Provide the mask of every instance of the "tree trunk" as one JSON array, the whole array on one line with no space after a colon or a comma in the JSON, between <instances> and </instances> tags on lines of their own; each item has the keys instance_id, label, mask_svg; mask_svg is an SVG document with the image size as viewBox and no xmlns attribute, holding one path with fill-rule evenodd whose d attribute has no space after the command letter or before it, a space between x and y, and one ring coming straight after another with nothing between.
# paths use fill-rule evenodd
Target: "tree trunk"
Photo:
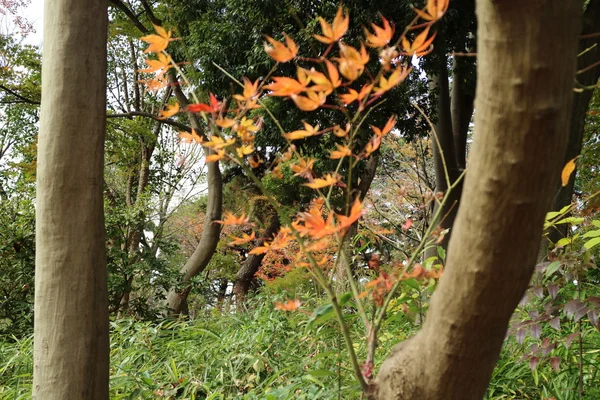
<instances>
[{"instance_id":1,"label":"tree trunk","mask_svg":"<svg viewBox=\"0 0 600 400\"><path fill-rule=\"evenodd\" d=\"M109 347L107 282L103 204L103 159L105 134L107 9L106 1L57 0L45 2L42 95L38 158L36 209L36 264L33 399L54 400L108 399Z\"/></svg>"},{"instance_id":2,"label":"tree trunk","mask_svg":"<svg viewBox=\"0 0 600 400\"><path fill-rule=\"evenodd\" d=\"M465 164L466 150L466 140L469 124L473 110L473 106L466 97L464 85L461 81L461 76L454 76L452 94L450 91L448 79L447 60L443 50L444 46L442 42L439 58L438 73L432 77L431 85L433 90L438 90L437 121L435 128L435 136L431 137L436 185L435 192L445 192L449 189L448 181L452 184L458 179L462 171L460 165ZM440 228L445 230L453 227L462 193L462 184L459 184L450 194L449 198L440 211L440 219L437 223ZM425 258L438 255L436 245L426 249ZM452 232L448 232L438 245L446 249ZM439 203L433 202L432 216L439 210Z\"/></svg>"},{"instance_id":3,"label":"tree trunk","mask_svg":"<svg viewBox=\"0 0 600 400\"><path fill-rule=\"evenodd\" d=\"M572 109L569 139L564 159L563 165L577 156L581 153L586 117L593 94L593 89L587 89L580 92L575 92ZM582 70L600 61L600 35L579 40L579 50L581 54L578 58L577 69ZM587 7L583 17L582 35L600 32L600 0L591 0ZM567 185L558 188L552 209L557 211L570 204L573 196L576 173L573 172ZM600 77L600 64L578 75L576 79L580 86L589 87L597 84ZM548 233L548 241L554 243L567 234L568 224L562 224ZM545 242L543 246L549 244Z\"/></svg>"},{"instance_id":4,"label":"tree trunk","mask_svg":"<svg viewBox=\"0 0 600 400\"><path fill-rule=\"evenodd\" d=\"M171 314L178 315L184 307L191 288L189 285L191 278L200 273L206 268L212 257L216 249L220 236L221 224L214 222L221 219L222 209L223 183L222 176L218 162L207 163L207 204L205 224L200 241L194 252L181 269L183 289L181 290L171 289L167 296L167 306ZM181 107L185 109L189 103L187 98L181 89L172 69L169 74L169 80L173 86L176 97ZM189 118L192 128L199 134L203 136L198 117L192 113L188 113ZM205 153L207 155L212 154L210 150L206 148Z\"/></svg>"},{"instance_id":5,"label":"tree trunk","mask_svg":"<svg viewBox=\"0 0 600 400\"><path fill-rule=\"evenodd\" d=\"M233 289L233 293L236 298L236 307L238 312L242 312L244 309L245 301L252 281L261 264L265 254L253 254L248 256L238 271ZM270 224L265 231L264 238L259 241L256 246L262 246L266 240L270 240L279 232L280 226L279 216L275 213L272 218Z\"/></svg>"},{"instance_id":6,"label":"tree trunk","mask_svg":"<svg viewBox=\"0 0 600 400\"><path fill-rule=\"evenodd\" d=\"M481 399L484 395L505 336L510 317L527 287L535 263L544 217L550 204L559 173L568 133L577 42L582 1L564 1L478 0L478 85L476 93L475 137L461 203L449 245L446 269L432 298L428 315L421 331L414 337L400 344L382 365L373 388L372 397L379 399Z\"/></svg>"}]
</instances>

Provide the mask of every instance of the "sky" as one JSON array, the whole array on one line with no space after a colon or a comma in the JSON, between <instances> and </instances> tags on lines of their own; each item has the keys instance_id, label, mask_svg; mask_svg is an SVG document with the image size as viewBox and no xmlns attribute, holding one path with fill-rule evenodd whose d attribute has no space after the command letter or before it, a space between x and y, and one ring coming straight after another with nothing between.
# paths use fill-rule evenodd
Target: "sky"
<instances>
[{"instance_id":1,"label":"sky","mask_svg":"<svg viewBox=\"0 0 600 400\"><path fill-rule=\"evenodd\" d=\"M30 22L34 25L35 32L30 34L25 38L24 43L35 45L41 45L42 41L43 19L44 0L31 0L31 3L23 13L23 16Z\"/></svg>"}]
</instances>

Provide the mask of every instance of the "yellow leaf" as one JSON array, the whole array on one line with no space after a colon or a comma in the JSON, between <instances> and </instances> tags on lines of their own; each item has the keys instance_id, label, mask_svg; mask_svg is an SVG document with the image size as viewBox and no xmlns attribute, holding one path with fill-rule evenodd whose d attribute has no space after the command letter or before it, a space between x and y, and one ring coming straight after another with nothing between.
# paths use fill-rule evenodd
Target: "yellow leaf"
<instances>
[{"instance_id":1,"label":"yellow leaf","mask_svg":"<svg viewBox=\"0 0 600 400\"><path fill-rule=\"evenodd\" d=\"M180 109L180 107L178 103L177 103L170 105L172 104L167 105L167 109L165 110L160 111L158 119L165 119L174 115L178 113Z\"/></svg>"},{"instance_id":2,"label":"yellow leaf","mask_svg":"<svg viewBox=\"0 0 600 400\"><path fill-rule=\"evenodd\" d=\"M575 161L580 156L578 156L566 163L566 164L563 168L561 175L562 187L567 186L569 182L571 174L573 173L576 167Z\"/></svg>"}]
</instances>

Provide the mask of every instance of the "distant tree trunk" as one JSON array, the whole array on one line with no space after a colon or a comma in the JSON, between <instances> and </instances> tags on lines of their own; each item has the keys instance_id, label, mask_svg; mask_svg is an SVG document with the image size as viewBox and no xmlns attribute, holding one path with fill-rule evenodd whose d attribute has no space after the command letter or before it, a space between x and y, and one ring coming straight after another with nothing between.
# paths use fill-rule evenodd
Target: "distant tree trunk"
<instances>
[{"instance_id":1,"label":"distant tree trunk","mask_svg":"<svg viewBox=\"0 0 600 400\"><path fill-rule=\"evenodd\" d=\"M219 280L219 287L217 295L216 309L220 311L222 311L226 296L228 284L229 284L229 280L225 278Z\"/></svg>"},{"instance_id":2,"label":"distant tree trunk","mask_svg":"<svg viewBox=\"0 0 600 400\"><path fill-rule=\"evenodd\" d=\"M239 312L243 311L246 299L248 293L253 279L261 264L265 254L251 254L245 260L237 273L233 289L233 294L235 295L236 307ZM264 236L255 246L262 246L266 240L271 240L279 232L280 226L279 216L275 213L272 217L270 225L266 229Z\"/></svg>"},{"instance_id":3,"label":"distant tree trunk","mask_svg":"<svg viewBox=\"0 0 600 400\"><path fill-rule=\"evenodd\" d=\"M103 160L105 131L106 81L107 4L105 0L56 0L45 2L42 95L38 158L36 208L36 254L33 399L54 400L108 399L109 353L107 282L103 202Z\"/></svg>"},{"instance_id":4,"label":"distant tree trunk","mask_svg":"<svg viewBox=\"0 0 600 400\"><path fill-rule=\"evenodd\" d=\"M376 379L372 397L379 399L462 399L482 399L505 337L510 317L527 287L535 264L544 217L549 207L558 178L568 134L577 43L582 1L566 1L478 0L478 82L476 94L475 136L461 203L450 240L445 271L431 300L429 311L422 329L417 335L397 346L382 366Z\"/></svg>"},{"instance_id":5,"label":"distant tree trunk","mask_svg":"<svg viewBox=\"0 0 600 400\"><path fill-rule=\"evenodd\" d=\"M171 314L180 314L186 304L187 298L191 289L190 280L205 269L213 256L219 241L222 226L214 221L221 220L222 209L223 181L218 162L209 162L207 166L207 203L205 224L200 241L192 255L180 270L183 290L171 289L167 296L167 306ZM169 79L174 86L174 92L181 107L184 108L190 103L178 84L174 71L170 70ZM192 127L198 134L203 135L198 117L192 113L187 113ZM211 154L211 150L207 150L206 155Z\"/></svg>"},{"instance_id":6,"label":"distant tree trunk","mask_svg":"<svg viewBox=\"0 0 600 400\"><path fill-rule=\"evenodd\" d=\"M582 39L580 40L578 49L581 54L578 58L577 70L582 70L600 61L600 36L584 37L586 35L600 32L600 0L590 0L583 17ZM586 89L581 92L576 92L571 110L570 134L564 159L563 165L580 154L582 147L586 116L593 94L593 89ZM552 209L557 211L570 204L573 196L576 173L572 173L567 186L558 188ZM597 84L600 78L600 64L577 75L576 80L581 87L589 87ZM566 236L568 224L562 224L548 233L548 240L553 243ZM546 241L543 246L549 245Z\"/></svg>"},{"instance_id":7,"label":"distant tree trunk","mask_svg":"<svg viewBox=\"0 0 600 400\"><path fill-rule=\"evenodd\" d=\"M445 192L449 189L448 181L452 184L458 179L466 165L466 149L468 130L473 112L473 98L472 89L468 87L465 69L464 62L454 60L452 86L450 90L448 75L447 58L444 49L443 37L441 39L437 74L432 77L431 83L432 89L438 91L437 116L437 121L435 125L435 136L431 138L436 186L435 192ZM462 184L459 184L450 194L449 198L440 212L440 219L437 224L442 230L451 229L455 220L462 193ZM451 235L450 230L438 245L446 249ZM429 248L426 252L425 259L437 255L437 250L435 246ZM438 203L433 203L432 215L436 213L439 207Z\"/></svg>"},{"instance_id":8,"label":"distant tree trunk","mask_svg":"<svg viewBox=\"0 0 600 400\"><path fill-rule=\"evenodd\" d=\"M342 250L341 255L335 265L335 292L342 293L350 290L347 271L349 270L356 274L354 262L353 262L355 254L352 242L358 231L358 221L350 226L346 231L342 241L341 248ZM370 189L379 165L381 154L377 152L368 159L362 172L356 182L355 189L350 197L351 201L341 213L347 214L357 198L362 202Z\"/></svg>"}]
</instances>

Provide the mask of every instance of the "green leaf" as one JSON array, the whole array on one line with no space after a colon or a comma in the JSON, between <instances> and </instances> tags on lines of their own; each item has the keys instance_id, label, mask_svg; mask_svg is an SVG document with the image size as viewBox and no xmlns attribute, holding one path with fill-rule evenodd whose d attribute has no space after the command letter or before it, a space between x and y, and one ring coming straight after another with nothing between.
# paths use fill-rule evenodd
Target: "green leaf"
<instances>
[{"instance_id":1,"label":"green leaf","mask_svg":"<svg viewBox=\"0 0 600 400\"><path fill-rule=\"evenodd\" d=\"M545 272L545 275L549 277L550 276L556 272L560 267L561 266L561 262L557 261L554 261L548 266Z\"/></svg>"},{"instance_id":2,"label":"green leaf","mask_svg":"<svg viewBox=\"0 0 600 400\"><path fill-rule=\"evenodd\" d=\"M600 228L600 221L598 220L592 220L591 222L593 226L598 227L596 228Z\"/></svg>"},{"instance_id":3,"label":"green leaf","mask_svg":"<svg viewBox=\"0 0 600 400\"><path fill-rule=\"evenodd\" d=\"M583 247L584 247L589 250L590 250L597 245L600 244L600 237L596 237L584 243Z\"/></svg>"},{"instance_id":4,"label":"green leaf","mask_svg":"<svg viewBox=\"0 0 600 400\"><path fill-rule=\"evenodd\" d=\"M567 238L562 238L556 242L556 247L563 247L572 243L572 238L566 237Z\"/></svg>"},{"instance_id":5,"label":"green leaf","mask_svg":"<svg viewBox=\"0 0 600 400\"><path fill-rule=\"evenodd\" d=\"M418 290L421 288L421 287L418 281L414 279L408 279L404 281L403 280L403 284L413 289Z\"/></svg>"},{"instance_id":6,"label":"green leaf","mask_svg":"<svg viewBox=\"0 0 600 400\"><path fill-rule=\"evenodd\" d=\"M313 370L307 371L307 373L315 377L323 377L332 376L336 375L336 373L329 370L323 369L315 369L317 370Z\"/></svg>"},{"instance_id":7,"label":"green leaf","mask_svg":"<svg viewBox=\"0 0 600 400\"><path fill-rule=\"evenodd\" d=\"M321 306L315 309L312 314L308 322L307 327L310 330L315 324L319 324L326 321L333 316L333 305L330 303Z\"/></svg>"},{"instance_id":8,"label":"green leaf","mask_svg":"<svg viewBox=\"0 0 600 400\"><path fill-rule=\"evenodd\" d=\"M345 292L339 299L339 303L340 307L344 306L353 296L351 292Z\"/></svg>"},{"instance_id":9,"label":"green leaf","mask_svg":"<svg viewBox=\"0 0 600 400\"><path fill-rule=\"evenodd\" d=\"M576 217L568 217L566 218L565 218L555 222L555 224L564 224L568 223L576 225L582 223L584 220L584 218Z\"/></svg>"},{"instance_id":10,"label":"green leaf","mask_svg":"<svg viewBox=\"0 0 600 400\"><path fill-rule=\"evenodd\" d=\"M129 396L128 399L131 400L137 399L140 395L141 395L142 391L140 388L136 388Z\"/></svg>"},{"instance_id":11,"label":"green leaf","mask_svg":"<svg viewBox=\"0 0 600 400\"><path fill-rule=\"evenodd\" d=\"M445 261L446 255L446 251L443 247L439 246L437 248L437 253L440 259L440 260Z\"/></svg>"},{"instance_id":12,"label":"green leaf","mask_svg":"<svg viewBox=\"0 0 600 400\"><path fill-rule=\"evenodd\" d=\"M571 206L570 204L568 205L563 207L561 210L547 213L546 217L546 221L547 221L556 217L563 214L568 211L568 210Z\"/></svg>"},{"instance_id":13,"label":"green leaf","mask_svg":"<svg viewBox=\"0 0 600 400\"><path fill-rule=\"evenodd\" d=\"M593 230L589 231L582 235L583 238L587 238L596 237L600 236L600 229L598 230Z\"/></svg>"}]
</instances>

